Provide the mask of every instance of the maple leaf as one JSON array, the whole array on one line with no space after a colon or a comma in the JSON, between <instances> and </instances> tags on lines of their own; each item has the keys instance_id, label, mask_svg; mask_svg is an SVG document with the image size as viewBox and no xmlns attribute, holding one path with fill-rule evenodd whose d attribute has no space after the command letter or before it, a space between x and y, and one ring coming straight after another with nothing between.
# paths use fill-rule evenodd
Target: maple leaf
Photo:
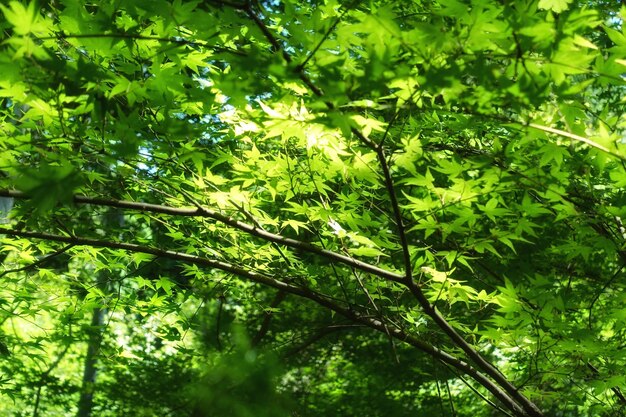
<instances>
[{"instance_id":1,"label":"maple leaf","mask_svg":"<svg viewBox=\"0 0 626 417\"><path fill-rule=\"evenodd\" d=\"M558 13L562 12L568 9L571 0L540 0L538 6L541 9L547 10L551 10Z\"/></svg>"}]
</instances>

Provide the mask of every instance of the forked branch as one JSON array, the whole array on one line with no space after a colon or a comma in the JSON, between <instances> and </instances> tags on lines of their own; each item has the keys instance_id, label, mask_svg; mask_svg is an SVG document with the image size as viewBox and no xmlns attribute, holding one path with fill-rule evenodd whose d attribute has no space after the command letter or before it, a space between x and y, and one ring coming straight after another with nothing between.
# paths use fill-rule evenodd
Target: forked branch
<instances>
[{"instance_id":1,"label":"forked branch","mask_svg":"<svg viewBox=\"0 0 626 417\"><path fill-rule=\"evenodd\" d=\"M427 315L446 333L453 343L463 350L474 363L498 384L514 399L513 404L504 403L517 415L522 416L540 417L544 415L535 404L527 398L490 363L456 331L428 300L413 278L409 247L405 231L402 217L393 182L384 152L384 148L378 145L357 129L352 128L352 133L364 144L375 151L385 178L385 185L390 198L404 258L405 272L402 282L407 286ZM259 28L275 49L280 49L286 62L291 63L292 59L263 21L251 8L247 8L246 12ZM314 84L301 67L297 67L297 72L299 77L311 90L315 95L322 97L324 92ZM326 102L329 109L333 108L332 103Z\"/></svg>"},{"instance_id":2,"label":"forked branch","mask_svg":"<svg viewBox=\"0 0 626 417\"><path fill-rule=\"evenodd\" d=\"M525 416L523 410L513 399L488 377L464 361L396 327L391 328L377 318L364 315L351 309L345 308L328 298L305 287L299 287L287 282L265 274L247 269L237 265L222 261L174 251L129 243L109 241L83 237L58 235L41 232L16 230L8 228L0 228L0 234L33 239L62 242L75 246L87 246L97 248L106 248L124 250L129 252L150 254L158 257L165 258L217 269L232 274L259 284L265 285L312 301L319 305L337 313L355 323L359 323L414 347L470 376L488 390L509 409L520 416Z\"/></svg>"}]
</instances>

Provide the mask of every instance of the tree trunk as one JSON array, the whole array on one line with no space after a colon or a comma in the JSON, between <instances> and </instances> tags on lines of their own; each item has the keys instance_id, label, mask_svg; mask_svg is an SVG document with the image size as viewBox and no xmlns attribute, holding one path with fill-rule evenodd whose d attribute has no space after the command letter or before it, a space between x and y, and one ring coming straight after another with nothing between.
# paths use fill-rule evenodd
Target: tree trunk
<instances>
[{"instance_id":1,"label":"tree trunk","mask_svg":"<svg viewBox=\"0 0 626 417\"><path fill-rule=\"evenodd\" d=\"M106 314L106 308L97 307L93 309L91 324L88 336L88 342L83 375L81 392L76 417L91 417L93 408L93 402L97 372L98 358L103 336L103 332L104 318ZM102 222L105 226L113 227L122 226L124 222L123 211L115 208L111 208L103 215ZM101 271L97 275L96 285L104 294L108 294L108 288L109 277L105 271Z\"/></svg>"},{"instance_id":2,"label":"tree trunk","mask_svg":"<svg viewBox=\"0 0 626 417\"><path fill-rule=\"evenodd\" d=\"M105 310L100 308L95 308L92 314L91 327L88 340L87 352L85 358L81 392L76 417L89 417L92 415L94 390L97 372L97 365L98 355L102 338L101 329Z\"/></svg>"}]
</instances>

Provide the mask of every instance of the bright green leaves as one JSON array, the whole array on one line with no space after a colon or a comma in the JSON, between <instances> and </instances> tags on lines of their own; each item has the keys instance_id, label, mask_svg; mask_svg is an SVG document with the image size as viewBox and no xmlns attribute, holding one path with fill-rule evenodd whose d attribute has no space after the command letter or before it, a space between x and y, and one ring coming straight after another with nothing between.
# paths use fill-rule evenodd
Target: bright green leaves
<instances>
[{"instance_id":1,"label":"bright green leaves","mask_svg":"<svg viewBox=\"0 0 626 417\"><path fill-rule=\"evenodd\" d=\"M303 103L298 103L295 101L288 106L286 104L280 103L276 108L272 108L259 101L259 104L269 120L264 123L267 137L281 136L285 140L292 138L297 138L301 144L307 144L307 146L314 146L322 139L316 134L315 130L308 134L309 126L307 122L312 120L313 116L309 114Z\"/></svg>"},{"instance_id":2,"label":"bright green leaves","mask_svg":"<svg viewBox=\"0 0 626 417\"><path fill-rule=\"evenodd\" d=\"M113 86L108 92L107 98L111 99L119 95L124 95L128 99L128 103L132 106L135 102L138 94L141 94L141 84L137 82L132 80L128 80L126 77L121 76L116 78L112 82Z\"/></svg>"},{"instance_id":3,"label":"bright green leaves","mask_svg":"<svg viewBox=\"0 0 626 417\"><path fill-rule=\"evenodd\" d=\"M11 30L11 36L6 39L4 43L9 46L11 52L10 56L12 60L17 60L21 58L49 59L51 57L48 50L44 47L45 43L35 39L38 37L44 37L50 35L53 25L52 20L41 13L35 1L30 2L27 7L22 2L15 1L11 1L6 5L0 4L0 8Z\"/></svg>"},{"instance_id":4,"label":"bright green leaves","mask_svg":"<svg viewBox=\"0 0 626 417\"><path fill-rule=\"evenodd\" d=\"M415 163L421 156L423 152L421 142L418 136L414 136L410 137L402 138L402 145L401 152L394 158L394 165L407 170L410 174L417 175L415 167Z\"/></svg>"},{"instance_id":5,"label":"bright green leaves","mask_svg":"<svg viewBox=\"0 0 626 417\"><path fill-rule=\"evenodd\" d=\"M490 303L497 303L497 299L495 293L489 294L484 290L478 291L471 286L467 285L465 281L455 279L450 276L451 272L441 272L429 267L422 267L421 271L425 276L424 280L427 287L426 294L433 304L437 304L441 301L449 306L451 306L458 302L464 303L466 308L473 307L481 309Z\"/></svg>"},{"instance_id":6,"label":"bright green leaves","mask_svg":"<svg viewBox=\"0 0 626 417\"><path fill-rule=\"evenodd\" d=\"M6 19L12 26L13 32L17 35L27 35L31 34L38 35L46 34L51 29L51 23L41 16L35 1L30 2L26 7L21 2L15 1L11 1L6 5L0 5L0 9L3 13Z\"/></svg>"},{"instance_id":7,"label":"bright green leaves","mask_svg":"<svg viewBox=\"0 0 626 417\"><path fill-rule=\"evenodd\" d=\"M538 7L545 10L551 10L557 13L563 12L563 11L567 10L572 0L539 0Z\"/></svg>"},{"instance_id":8,"label":"bright green leaves","mask_svg":"<svg viewBox=\"0 0 626 417\"><path fill-rule=\"evenodd\" d=\"M505 279L505 286L499 287L498 289L500 293L497 297L495 297L494 301L499 307L499 311L506 313L515 313L520 312L524 310L523 304L519 298L519 296L515 287L509 279Z\"/></svg>"},{"instance_id":9,"label":"bright green leaves","mask_svg":"<svg viewBox=\"0 0 626 417\"><path fill-rule=\"evenodd\" d=\"M622 272L626 173L618 158L623 153L625 36L612 20L600 31L601 10L574 8L571 1L526 1L350 2L250 2L251 11L234 8L228 2L138 1L88 3L59 0L42 11L27 3L9 2L3 6L6 33L13 34L0 53L1 138L0 167L3 187L23 190L31 199L15 203L15 222L40 231L145 245L153 255L100 248L73 248L71 260L9 275L11 296L2 288L2 309L32 318L44 317L35 299L41 295L51 327L89 330L90 309L107 306L111 315L111 330L135 340L121 347L117 333L103 344L108 370L157 363L150 352L172 359L197 355L188 367L209 357L230 364L217 350L243 340L228 328L234 320L254 333L272 315L263 343L275 350L296 348L322 331L353 325L339 310L374 318L454 355L458 349L416 306L416 300L397 279L389 280L377 268L402 276L407 262L430 302L481 352L491 352L506 376L521 381L550 408L550 394L571 383L552 372L551 359L558 361L558 373L576 378L579 359L602 355L621 370L624 322ZM388 403L398 407L398 416L443 413L420 400L407 405L418 389L449 386L457 415L482 415L476 404L458 406L465 393L456 377L397 342L394 352L401 364L410 363L406 387L390 387ZM341 367L350 373L355 345L380 352L391 332L372 339L371 332L349 332L332 340L332 366L316 414L332 409L326 398L342 399L349 390L335 381ZM313 389L298 378L329 358L320 339L299 349L298 364L285 357L298 390ZM324 300L320 308L291 295L274 305L275 290L236 276L237 270L281 281ZM77 193L105 199L121 199L167 206L171 209L124 210L119 216L98 204L66 206ZM24 266L57 249L6 238L9 265ZM347 262L371 263L369 274L320 255L321 250L331 251ZM207 258L186 266L151 249ZM609 386L580 379L579 386L601 396ZM170 351L139 340L149 334L158 338ZM202 217L202 206L228 219ZM403 249L398 217L402 218L407 247ZM55 307L64 312L57 325L51 318ZM295 240L266 239L265 232ZM63 346L49 338L50 353ZM368 384L379 369L363 373ZM611 385L624 382L609 375Z\"/></svg>"}]
</instances>

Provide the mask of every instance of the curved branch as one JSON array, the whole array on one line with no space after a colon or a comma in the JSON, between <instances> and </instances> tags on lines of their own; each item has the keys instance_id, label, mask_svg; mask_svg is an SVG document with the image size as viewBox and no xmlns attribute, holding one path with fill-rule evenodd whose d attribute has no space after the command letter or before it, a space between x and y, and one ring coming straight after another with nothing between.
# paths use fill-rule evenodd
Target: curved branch
<instances>
[{"instance_id":1,"label":"curved branch","mask_svg":"<svg viewBox=\"0 0 626 417\"><path fill-rule=\"evenodd\" d=\"M313 253L333 261L345 264L349 266L398 283L404 282L404 276L355 259L351 257L318 247L309 243L269 232L260 227L236 220L228 216L206 207L181 208L145 203L90 197L77 195L73 197L73 202L77 204L86 204L111 207L178 216L210 218L224 224L264 240L290 247L303 252ZM11 197L18 199L26 199L30 197L25 193L6 189L0 191L0 196Z\"/></svg>"},{"instance_id":2,"label":"curved branch","mask_svg":"<svg viewBox=\"0 0 626 417\"><path fill-rule=\"evenodd\" d=\"M43 232L23 231L4 228L0 228L0 234L4 234L12 236L68 243L74 246L85 246L123 250L131 252L150 254L155 256L214 268L240 276L248 278L256 282L274 287L278 289L284 289L291 288L291 293L295 287L288 284L273 279L265 275L225 262L179 252L146 246L130 243L108 241L97 239L82 237L57 235Z\"/></svg>"},{"instance_id":3,"label":"curved branch","mask_svg":"<svg viewBox=\"0 0 626 417\"><path fill-rule=\"evenodd\" d=\"M366 327L359 324L341 324L339 325L330 325L322 328L315 332L311 334L302 342L298 346L290 348L284 355L285 358L290 357L295 355L306 349L325 337L330 334L338 331L345 330L350 330L356 328L358 329Z\"/></svg>"},{"instance_id":4,"label":"curved branch","mask_svg":"<svg viewBox=\"0 0 626 417\"><path fill-rule=\"evenodd\" d=\"M507 392L518 400L531 415L536 416L542 415L538 408L521 394L498 370L481 356L436 310L430 303L413 279L408 244L401 214L389 168L385 158L383 148L377 145L356 129L352 127L353 134L366 145L375 151L380 162L384 174L386 187L390 196L402 247L405 266L405 276L401 277L395 274L394 278L400 277L400 282L408 286L420 305L442 330L480 367L503 386ZM287 52L280 47L280 43L272 34L262 20L256 15L252 9L248 8L246 12L257 25L274 48L282 51L285 61L291 64L291 58ZM300 66L297 71L301 80L318 96L322 96L323 92L313 84ZM308 250L330 258L343 255L334 254L332 257L326 254L322 254L320 249L311 245L313 250ZM343 259L335 258L339 261L350 264ZM332 103L327 103L328 107L333 108ZM360 265L359 269L364 270Z\"/></svg>"},{"instance_id":5,"label":"curved branch","mask_svg":"<svg viewBox=\"0 0 626 417\"><path fill-rule=\"evenodd\" d=\"M434 307L428 300L412 276L412 271L409 247L404 228L402 216L388 165L384 153L383 147L376 144L356 128L351 128L352 133L363 143L376 152L378 158L385 177L385 183L391 202L402 248L405 268L405 275L402 279L402 283L408 287L423 309L448 336L452 342L462 349L474 363L495 381L514 399L513 404L506 405L515 413L521 416L541 417L543 414L535 404L527 398L490 363L460 335ZM290 64L292 59L288 52L281 46L277 38L272 34L267 26L249 6L245 11L263 33L275 50L280 50L286 63ZM319 97L323 97L323 91L316 86L304 72L302 67L297 67L296 72L300 79L310 88L313 93ZM330 110L334 107L330 102L325 103ZM523 409L520 413L520 404Z\"/></svg>"},{"instance_id":6,"label":"curved branch","mask_svg":"<svg viewBox=\"0 0 626 417\"><path fill-rule=\"evenodd\" d=\"M309 289L295 286L289 283L264 274L225 262L193 255L130 243L106 241L97 239L73 236L65 236L39 232L14 230L7 228L0 228L0 234L6 234L12 236L62 242L78 246L85 246L125 250L131 252L143 253L213 268L236 275L254 282L272 287L310 300L321 306L333 311L356 323L360 323L364 325L412 346L441 361L448 364L470 376L489 391L508 408L518 415L523 416L527 415L517 402L488 377L464 361L396 327L392 328L378 319L362 315L355 311L345 308Z\"/></svg>"},{"instance_id":7,"label":"curved branch","mask_svg":"<svg viewBox=\"0 0 626 417\"><path fill-rule=\"evenodd\" d=\"M499 370L480 354L480 352L467 342L439 312L426 296L413 278L409 247L402 215L397 197L393 180L384 152L384 148L380 145L376 150L377 156L384 175L385 183L390 200L403 252L406 279L405 283L423 310L450 339L458 347L484 372L500 385L506 392L520 404L528 415L539 417L544 415L535 404L519 392L518 388L511 383Z\"/></svg>"},{"instance_id":8,"label":"curved branch","mask_svg":"<svg viewBox=\"0 0 626 417\"><path fill-rule=\"evenodd\" d=\"M621 160L626 162L626 157L612 151L604 146L585 137L568 132L563 130L541 125L534 123L528 123L528 127L541 131L563 137L586 144Z\"/></svg>"},{"instance_id":9,"label":"curved branch","mask_svg":"<svg viewBox=\"0 0 626 417\"><path fill-rule=\"evenodd\" d=\"M363 143L375 151L381 165L385 179L385 184L390 197L402 248L405 267L405 275L402 279L402 283L407 285L416 298L423 309L448 336L458 346L466 353L471 360L499 384L513 398L521 405L524 411L518 415L527 415L535 417L539 417L543 415L537 406L527 398L490 363L460 335L430 303L412 277L412 270L408 243L398 202L390 172L384 153L383 147L377 145L356 128L351 128L352 133ZM291 63L291 58L272 34L262 20L250 8L245 11L257 25L272 45L277 49L281 49L284 58L287 63ZM317 96L323 96L323 92L311 82L310 78L304 73L301 67L296 69L299 77ZM519 406L515 403L515 409L511 408L517 414ZM333 108L332 103L326 102L329 109Z\"/></svg>"}]
</instances>

